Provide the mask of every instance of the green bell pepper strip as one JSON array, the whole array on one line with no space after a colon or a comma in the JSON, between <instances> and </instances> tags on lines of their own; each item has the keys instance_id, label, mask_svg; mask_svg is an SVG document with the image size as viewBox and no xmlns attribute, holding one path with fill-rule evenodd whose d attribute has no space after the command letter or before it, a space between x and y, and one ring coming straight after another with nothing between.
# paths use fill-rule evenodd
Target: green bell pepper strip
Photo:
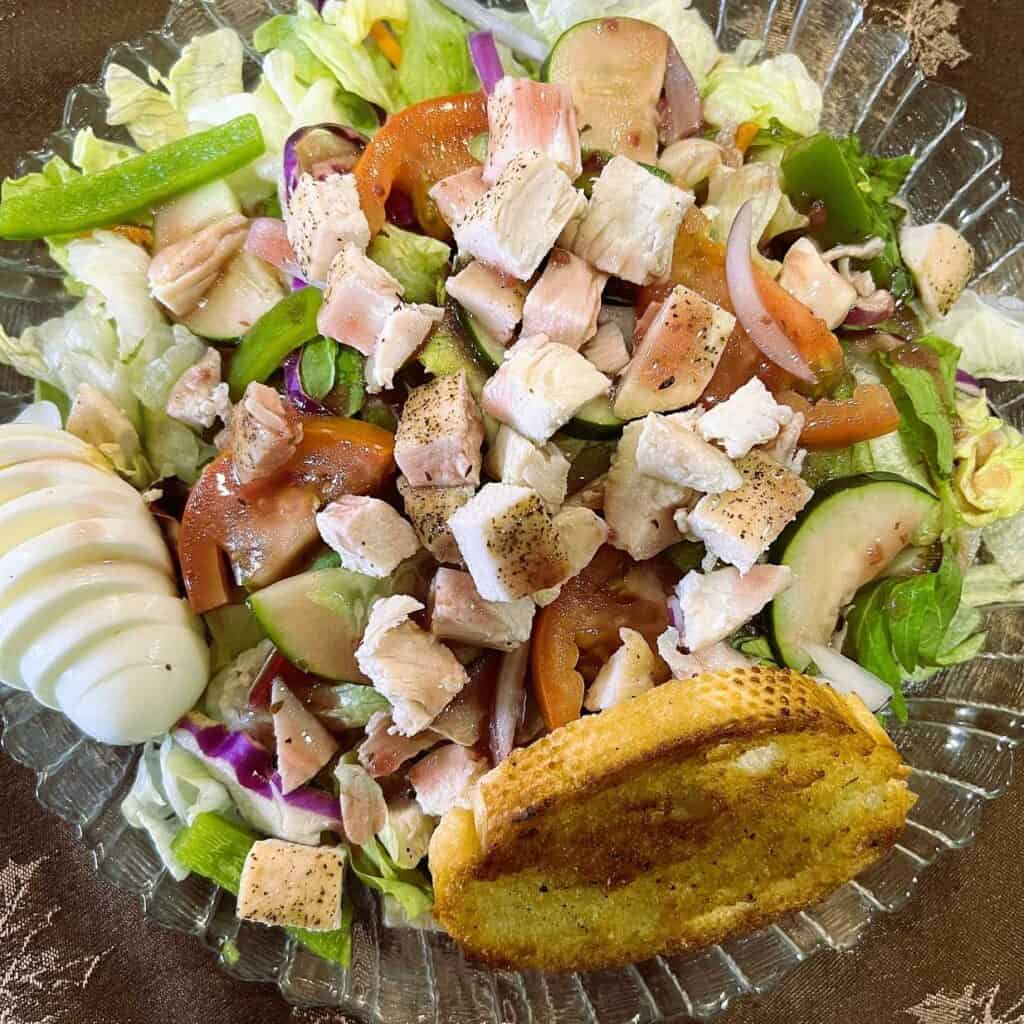
<instances>
[{"instance_id":1,"label":"green bell pepper strip","mask_svg":"<svg viewBox=\"0 0 1024 1024\"><path fill-rule=\"evenodd\" d=\"M220 126L186 137L97 173L80 177L61 185L11 197L0 205L0 238L20 240L75 233L116 223L139 211L237 170L263 154L265 145L257 118L249 113Z\"/></svg>"},{"instance_id":2,"label":"green bell pepper strip","mask_svg":"<svg viewBox=\"0 0 1024 1024\"><path fill-rule=\"evenodd\" d=\"M264 382L282 363L292 351L318 335L317 316L324 296L317 288L307 287L294 292L279 302L258 319L244 336L232 360L228 379L232 399L238 401L250 382Z\"/></svg>"},{"instance_id":3,"label":"green bell pepper strip","mask_svg":"<svg viewBox=\"0 0 1024 1024\"><path fill-rule=\"evenodd\" d=\"M249 851L258 837L247 829L210 811L197 816L192 825L181 830L172 843L173 852L180 862L191 871L208 879L237 896L244 864ZM316 954L327 960L348 966L351 958L351 938L352 906L347 897L343 900L341 928L332 931L316 932L290 927L284 929L294 938Z\"/></svg>"}]
</instances>

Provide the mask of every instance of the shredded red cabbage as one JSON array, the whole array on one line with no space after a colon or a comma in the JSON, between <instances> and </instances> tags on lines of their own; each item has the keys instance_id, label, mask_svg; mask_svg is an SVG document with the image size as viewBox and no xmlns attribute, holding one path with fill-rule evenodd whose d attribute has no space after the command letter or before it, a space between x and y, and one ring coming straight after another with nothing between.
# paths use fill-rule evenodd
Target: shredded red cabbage
<instances>
[{"instance_id":1,"label":"shredded red cabbage","mask_svg":"<svg viewBox=\"0 0 1024 1024\"><path fill-rule=\"evenodd\" d=\"M475 69L486 94L490 95L498 81L504 76L504 72L492 32L488 31L472 32L468 39L470 52Z\"/></svg>"}]
</instances>

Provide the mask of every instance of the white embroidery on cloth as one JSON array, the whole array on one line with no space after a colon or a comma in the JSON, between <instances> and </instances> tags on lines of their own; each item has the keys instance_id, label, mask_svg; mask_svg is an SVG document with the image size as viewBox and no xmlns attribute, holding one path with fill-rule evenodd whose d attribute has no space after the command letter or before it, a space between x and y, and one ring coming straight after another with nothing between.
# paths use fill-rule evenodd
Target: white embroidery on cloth
<instances>
[{"instance_id":1,"label":"white embroidery on cloth","mask_svg":"<svg viewBox=\"0 0 1024 1024\"><path fill-rule=\"evenodd\" d=\"M75 1016L74 1005L66 1001L63 992L85 989L105 952L92 956L69 957L57 946L49 945L47 933L60 909L57 905L42 907L41 871L49 858L43 857L25 865L11 860L0 867L0 1024L71 1024Z\"/></svg>"},{"instance_id":2,"label":"white embroidery on cloth","mask_svg":"<svg viewBox=\"0 0 1024 1024\"><path fill-rule=\"evenodd\" d=\"M1024 997L996 1015L995 1006L1000 989L998 984L983 994L975 995L975 984L970 984L958 995L949 995L942 991L929 995L919 1004L904 1012L916 1018L920 1024L1024 1024Z\"/></svg>"}]
</instances>

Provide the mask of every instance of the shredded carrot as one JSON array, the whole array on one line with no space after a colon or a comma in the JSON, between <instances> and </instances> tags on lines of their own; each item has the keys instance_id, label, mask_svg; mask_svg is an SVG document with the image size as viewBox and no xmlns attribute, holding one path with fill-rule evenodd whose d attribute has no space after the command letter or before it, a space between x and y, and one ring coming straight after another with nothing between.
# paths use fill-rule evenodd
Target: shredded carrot
<instances>
[{"instance_id":1,"label":"shredded carrot","mask_svg":"<svg viewBox=\"0 0 1024 1024\"><path fill-rule=\"evenodd\" d=\"M402 52L401 47L394 35L384 22L378 20L373 23L369 34L386 58L396 67L400 65L402 58Z\"/></svg>"},{"instance_id":2,"label":"shredded carrot","mask_svg":"<svg viewBox=\"0 0 1024 1024\"><path fill-rule=\"evenodd\" d=\"M132 242L150 251L154 241L153 231L147 227L137 225L125 224L120 224L112 227L111 230Z\"/></svg>"},{"instance_id":3,"label":"shredded carrot","mask_svg":"<svg viewBox=\"0 0 1024 1024\"><path fill-rule=\"evenodd\" d=\"M740 124L737 129L736 134L736 147L744 154L759 132L759 126L756 122L748 121Z\"/></svg>"}]
</instances>

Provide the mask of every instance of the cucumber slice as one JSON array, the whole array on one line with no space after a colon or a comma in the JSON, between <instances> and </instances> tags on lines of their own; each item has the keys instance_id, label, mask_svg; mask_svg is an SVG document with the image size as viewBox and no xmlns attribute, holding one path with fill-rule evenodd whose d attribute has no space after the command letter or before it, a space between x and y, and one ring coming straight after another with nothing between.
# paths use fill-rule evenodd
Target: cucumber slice
<instances>
[{"instance_id":1,"label":"cucumber slice","mask_svg":"<svg viewBox=\"0 0 1024 1024\"><path fill-rule=\"evenodd\" d=\"M157 252L178 241L196 234L204 228L228 216L242 212L240 203L229 185L223 180L217 180L180 195L159 207L155 212L154 223L154 251Z\"/></svg>"},{"instance_id":2,"label":"cucumber slice","mask_svg":"<svg viewBox=\"0 0 1024 1024\"><path fill-rule=\"evenodd\" d=\"M275 583L251 595L248 600L252 612L267 636L288 660L306 672L333 680L364 680L355 659L355 651L361 640L374 600L400 593L417 593L421 588L421 560L415 557L402 564L388 579L377 579L341 568L313 570Z\"/></svg>"},{"instance_id":3,"label":"cucumber slice","mask_svg":"<svg viewBox=\"0 0 1024 1024\"><path fill-rule=\"evenodd\" d=\"M229 264L220 278L207 293L197 308L180 321L196 334L212 340L234 340L245 334L259 318L285 297L285 291L278 278L264 262L243 250Z\"/></svg>"},{"instance_id":4,"label":"cucumber slice","mask_svg":"<svg viewBox=\"0 0 1024 1024\"><path fill-rule=\"evenodd\" d=\"M625 422L614 414L610 399L606 396L598 396L579 409L576 414L563 429L569 435L590 440L612 439L620 436Z\"/></svg>"},{"instance_id":5,"label":"cucumber slice","mask_svg":"<svg viewBox=\"0 0 1024 1024\"><path fill-rule=\"evenodd\" d=\"M644 163L655 164L657 156L657 108L663 85L668 51L668 35L657 26L630 18L614 17L583 22L568 29L556 41L542 69L542 80L566 85L571 89L578 122L582 127L581 144L586 149L605 150Z\"/></svg>"},{"instance_id":6,"label":"cucumber slice","mask_svg":"<svg viewBox=\"0 0 1024 1024\"><path fill-rule=\"evenodd\" d=\"M472 346L473 351L480 363L490 371L496 371L503 361L507 350L505 346L496 341L491 334L476 317L452 300L453 306L457 309L459 320Z\"/></svg>"},{"instance_id":7,"label":"cucumber slice","mask_svg":"<svg viewBox=\"0 0 1024 1024\"><path fill-rule=\"evenodd\" d=\"M919 486L893 474L875 473L838 479L820 488L796 522L787 529L774 546L771 560L793 569L793 583L771 603L769 615L769 638L781 664L803 671L810 662L801 645L807 641L828 644L843 607L849 603L858 589L878 576L912 540L937 507L937 498Z\"/></svg>"},{"instance_id":8,"label":"cucumber slice","mask_svg":"<svg viewBox=\"0 0 1024 1024\"><path fill-rule=\"evenodd\" d=\"M478 356L476 346L469 340L456 312L449 303L442 321L435 326L427 343L420 351L418 359L426 371L436 376L446 376L455 374L465 369L471 393L479 400L483 387L491 372Z\"/></svg>"}]
</instances>

